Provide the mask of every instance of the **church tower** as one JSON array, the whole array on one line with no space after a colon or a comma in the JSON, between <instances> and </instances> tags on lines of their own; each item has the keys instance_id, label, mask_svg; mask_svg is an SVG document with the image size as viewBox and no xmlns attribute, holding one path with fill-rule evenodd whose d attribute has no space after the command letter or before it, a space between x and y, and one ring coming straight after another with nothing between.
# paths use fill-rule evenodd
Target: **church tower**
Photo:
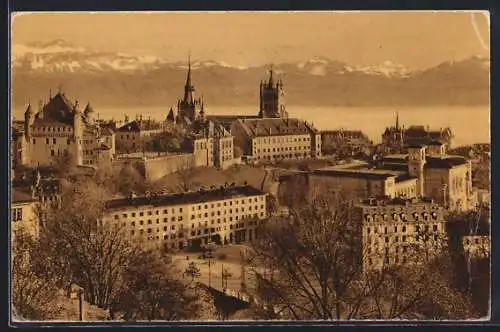
<instances>
[{"instance_id":1,"label":"church tower","mask_svg":"<svg viewBox=\"0 0 500 332\"><path fill-rule=\"evenodd\" d=\"M195 90L194 86L191 80L191 70L190 57L188 60L188 71L186 81L184 88L184 94L183 99L178 101L178 120L181 121L185 118L188 118L192 123L197 117L197 112L199 111L201 102L195 98L194 94Z\"/></svg>"},{"instance_id":2,"label":"church tower","mask_svg":"<svg viewBox=\"0 0 500 332\"><path fill-rule=\"evenodd\" d=\"M274 75L272 68L269 72L269 78L267 82L260 82L260 104L259 117L264 118L287 118L288 116L284 103L284 95L283 84L281 80L278 80L275 84L273 75Z\"/></svg>"}]
</instances>

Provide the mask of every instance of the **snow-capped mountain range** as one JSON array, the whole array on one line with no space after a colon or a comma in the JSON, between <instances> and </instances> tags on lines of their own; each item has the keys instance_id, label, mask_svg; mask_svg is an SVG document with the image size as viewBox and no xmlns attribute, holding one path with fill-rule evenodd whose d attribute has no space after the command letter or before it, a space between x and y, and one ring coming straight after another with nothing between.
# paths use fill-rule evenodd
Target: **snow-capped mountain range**
<instances>
[{"instance_id":1,"label":"snow-capped mountain range","mask_svg":"<svg viewBox=\"0 0 500 332\"><path fill-rule=\"evenodd\" d=\"M278 76L282 76L292 102L343 105L398 103L487 103L489 99L489 58L475 57L457 62L447 62L423 71L413 71L402 65L387 61L379 65L365 66L351 65L324 57L317 57L296 63L275 64L273 68ZM11 65L13 76L13 103L25 103L26 98L40 94L42 90L62 84L70 90L82 92L104 104L117 104L138 102L144 104L164 102L166 98L175 98L181 92L187 66L186 62L172 62L156 56L139 56L122 53L102 52L77 46L61 39L32 43L26 45L14 44L11 48ZM256 85L267 76L268 66L242 67L219 61L208 60L191 62L195 83L212 102L220 104L256 103Z\"/></svg>"}]
</instances>

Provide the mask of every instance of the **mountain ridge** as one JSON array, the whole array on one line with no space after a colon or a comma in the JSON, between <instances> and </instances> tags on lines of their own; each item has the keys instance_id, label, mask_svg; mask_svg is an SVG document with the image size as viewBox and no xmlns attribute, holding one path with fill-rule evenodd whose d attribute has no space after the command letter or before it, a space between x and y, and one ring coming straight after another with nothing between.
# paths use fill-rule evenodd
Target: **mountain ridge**
<instances>
[{"instance_id":1,"label":"mountain ridge","mask_svg":"<svg viewBox=\"0 0 500 332\"><path fill-rule=\"evenodd\" d=\"M186 75L187 65L181 62L172 62L155 56L137 56L124 53L102 52L73 45L61 39L52 41L31 43L26 45L12 45L12 102L14 107L20 107L28 102L47 95L49 89L56 89L61 84L69 95L89 100L95 105L108 106L174 106L182 93ZM379 65L367 66L354 66L322 56L294 63L273 64L273 69L284 82L287 102L295 104L326 106L378 106L433 105L481 105L489 103L489 59L475 56L461 61L446 62L424 70L411 70L402 65L387 61ZM193 80L199 95L203 95L207 105L233 106L258 104L259 82L267 79L269 66L238 66L219 61L209 60L201 61L192 61Z\"/></svg>"}]
</instances>

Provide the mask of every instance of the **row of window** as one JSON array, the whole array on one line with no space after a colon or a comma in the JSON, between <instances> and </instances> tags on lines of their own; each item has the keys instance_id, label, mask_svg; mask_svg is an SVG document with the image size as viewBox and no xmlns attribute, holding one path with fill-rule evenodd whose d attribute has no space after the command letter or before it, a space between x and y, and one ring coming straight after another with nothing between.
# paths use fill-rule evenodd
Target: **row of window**
<instances>
[{"instance_id":1,"label":"row of window","mask_svg":"<svg viewBox=\"0 0 500 332\"><path fill-rule=\"evenodd\" d=\"M308 142L312 139L309 137L298 137L291 138L293 137L284 136L286 137L278 137L270 138L258 139L254 140L254 145L256 145L256 143L262 143L266 144L271 143L281 143L302 142Z\"/></svg>"},{"instance_id":2,"label":"row of window","mask_svg":"<svg viewBox=\"0 0 500 332\"><path fill-rule=\"evenodd\" d=\"M264 153L279 152L290 151L305 150L309 150L310 148L310 146L301 146L297 147L284 147L272 148L272 152L270 148L265 149L267 148L262 149L263 154ZM256 153L260 153L260 149L256 149Z\"/></svg>"},{"instance_id":3,"label":"row of window","mask_svg":"<svg viewBox=\"0 0 500 332\"><path fill-rule=\"evenodd\" d=\"M415 232L419 232L424 229L427 233L430 229L429 225L419 225L415 225ZM394 233L397 233L399 231L405 233L406 231L406 227L405 225L401 226L395 225L393 229L394 229ZM385 225L383 233L388 235L388 230L390 233L391 228L386 226ZM439 225L436 224L432 225L432 231L437 232L438 230L438 226ZM372 229L369 227L366 228L366 234L370 234ZM376 235L378 232L378 227L374 227L373 230Z\"/></svg>"},{"instance_id":4,"label":"row of window","mask_svg":"<svg viewBox=\"0 0 500 332\"><path fill-rule=\"evenodd\" d=\"M265 160L278 159L282 159L291 158L289 159L296 158L305 158L309 156L311 154L307 152L303 152L305 153L299 153L291 154L293 153L287 154L282 154L270 155L264 156L258 155L255 157L259 160L261 159Z\"/></svg>"},{"instance_id":5,"label":"row of window","mask_svg":"<svg viewBox=\"0 0 500 332\"><path fill-rule=\"evenodd\" d=\"M152 216L153 214L158 215L160 214L160 210L156 210L154 211L150 210L146 212L140 211L139 213L133 212L130 214L132 218L138 216L136 215L143 216L147 213L148 216ZM120 219L120 215L119 214L115 214L114 217L114 219ZM128 213L123 213L122 216L124 218L128 218ZM163 214L168 214L169 209L164 209L163 212ZM178 212L181 213L183 212L183 208L181 206L179 209L178 207ZM174 214L175 214L176 210L176 208L172 208L171 212Z\"/></svg>"},{"instance_id":6,"label":"row of window","mask_svg":"<svg viewBox=\"0 0 500 332\"><path fill-rule=\"evenodd\" d=\"M51 132L72 132L72 128L70 127L42 127L42 132L46 132L44 131Z\"/></svg>"},{"instance_id":7,"label":"row of window","mask_svg":"<svg viewBox=\"0 0 500 332\"><path fill-rule=\"evenodd\" d=\"M364 216L364 220L368 222L375 221L375 222L382 221L388 221L391 219L394 221L408 221L408 216L404 213L392 213L391 215L387 214L377 215L379 214L372 214L374 215L366 214ZM430 213L426 212L419 213L415 212L410 214L416 222L421 219L425 221L434 220L438 220L438 213L434 211Z\"/></svg>"},{"instance_id":8,"label":"row of window","mask_svg":"<svg viewBox=\"0 0 500 332\"><path fill-rule=\"evenodd\" d=\"M143 220L139 220L138 222L134 221L133 220L130 224L133 228L137 225L144 225L147 223ZM180 217L172 217L171 220L172 222L179 221L183 221L183 216L178 216ZM252 214L247 214L246 217L250 218L253 216L254 218L258 218L259 214L257 213ZM234 220L238 220L241 218L245 218L245 214L240 216L236 216L235 215ZM222 222L226 222L227 220L232 221L233 221L233 217L229 217L228 219L224 218L222 218ZM152 225L154 220L148 219L147 222L148 225ZM169 221L168 218L163 218L163 223L167 223ZM218 224L222 223L221 222L221 218L216 218ZM156 220L156 224L160 224L160 220L158 217ZM211 219L211 224L215 224L215 219ZM259 216L264 217L264 212L261 212ZM208 221L205 221L205 225L207 225ZM124 222L123 225L126 226L126 222ZM194 224L192 224L193 229L194 228ZM174 229L176 228L171 228Z\"/></svg>"}]
</instances>

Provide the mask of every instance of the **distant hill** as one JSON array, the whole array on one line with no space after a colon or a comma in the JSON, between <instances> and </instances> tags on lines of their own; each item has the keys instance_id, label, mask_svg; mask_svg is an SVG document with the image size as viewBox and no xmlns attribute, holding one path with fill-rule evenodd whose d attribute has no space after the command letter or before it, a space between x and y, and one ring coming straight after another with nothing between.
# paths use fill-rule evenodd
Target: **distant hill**
<instances>
[{"instance_id":1,"label":"distant hill","mask_svg":"<svg viewBox=\"0 0 500 332\"><path fill-rule=\"evenodd\" d=\"M185 63L173 63L161 58L146 56L141 57L118 53L109 53L84 49L60 40L24 45L12 45L13 107L23 107L30 99L32 103L41 98L48 98L49 89L56 90L59 85L71 96L98 106L174 106L182 93L187 69ZM324 106L397 106L420 105L480 105L489 104L489 74L490 62L488 58L474 57L458 62L448 62L423 71L411 71L403 66L389 62L374 66L353 66L323 57L318 57L304 62L273 65L275 70L284 83L287 103L292 104ZM203 95L207 105L225 106L258 105L259 82L267 78L267 68L263 66L245 68L214 61L193 62L193 79L198 94Z\"/></svg>"}]
</instances>

